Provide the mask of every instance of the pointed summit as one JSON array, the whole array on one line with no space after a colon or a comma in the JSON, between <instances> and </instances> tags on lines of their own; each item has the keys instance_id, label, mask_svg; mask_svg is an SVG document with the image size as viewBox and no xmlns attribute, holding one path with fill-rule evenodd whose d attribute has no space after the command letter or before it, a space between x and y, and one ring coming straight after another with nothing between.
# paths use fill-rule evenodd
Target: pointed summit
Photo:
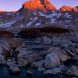
<instances>
[{"instance_id":1,"label":"pointed summit","mask_svg":"<svg viewBox=\"0 0 78 78\"><path fill-rule=\"evenodd\" d=\"M56 10L56 8L47 0L29 0L29 1L24 3L23 5L24 9L33 10L39 10L43 11L52 10Z\"/></svg>"}]
</instances>

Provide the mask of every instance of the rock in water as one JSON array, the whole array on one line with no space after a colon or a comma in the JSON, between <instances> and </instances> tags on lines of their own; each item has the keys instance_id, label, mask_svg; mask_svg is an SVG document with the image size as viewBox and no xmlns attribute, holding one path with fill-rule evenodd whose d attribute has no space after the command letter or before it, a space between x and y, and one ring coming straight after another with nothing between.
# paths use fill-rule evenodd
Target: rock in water
<instances>
[{"instance_id":1,"label":"rock in water","mask_svg":"<svg viewBox=\"0 0 78 78\"><path fill-rule=\"evenodd\" d=\"M15 74L20 72L20 70L16 64L12 65L10 65L9 68L10 71Z\"/></svg>"},{"instance_id":2,"label":"rock in water","mask_svg":"<svg viewBox=\"0 0 78 78\"><path fill-rule=\"evenodd\" d=\"M60 65L60 61L63 62L64 62L69 59L71 58L65 51L59 48L54 47L50 48L49 52L50 50L51 53L46 56L45 61L45 67L48 68L52 68L57 66Z\"/></svg>"},{"instance_id":3,"label":"rock in water","mask_svg":"<svg viewBox=\"0 0 78 78\"><path fill-rule=\"evenodd\" d=\"M44 62L44 60L39 60L41 61L33 62L31 66L34 67L40 68L39 67L41 68L43 66Z\"/></svg>"}]
</instances>

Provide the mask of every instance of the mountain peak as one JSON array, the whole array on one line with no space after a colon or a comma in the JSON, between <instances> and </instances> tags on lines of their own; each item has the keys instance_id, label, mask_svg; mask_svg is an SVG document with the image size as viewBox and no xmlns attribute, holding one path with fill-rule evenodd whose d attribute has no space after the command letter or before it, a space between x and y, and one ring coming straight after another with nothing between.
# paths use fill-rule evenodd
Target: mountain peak
<instances>
[{"instance_id":1,"label":"mountain peak","mask_svg":"<svg viewBox=\"0 0 78 78\"><path fill-rule=\"evenodd\" d=\"M24 3L23 6L25 9L32 10L39 10L43 11L50 10L56 10L56 8L47 0L29 0L29 1Z\"/></svg>"},{"instance_id":2,"label":"mountain peak","mask_svg":"<svg viewBox=\"0 0 78 78\"><path fill-rule=\"evenodd\" d=\"M72 11L73 7L64 5L65 6L63 6L58 10L63 11Z\"/></svg>"},{"instance_id":3,"label":"mountain peak","mask_svg":"<svg viewBox=\"0 0 78 78\"><path fill-rule=\"evenodd\" d=\"M78 6L74 7L63 5L65 6L63 6L58 10L62 12L68 11L71 12L78 12Z\"/></svg>"}]
</instances>

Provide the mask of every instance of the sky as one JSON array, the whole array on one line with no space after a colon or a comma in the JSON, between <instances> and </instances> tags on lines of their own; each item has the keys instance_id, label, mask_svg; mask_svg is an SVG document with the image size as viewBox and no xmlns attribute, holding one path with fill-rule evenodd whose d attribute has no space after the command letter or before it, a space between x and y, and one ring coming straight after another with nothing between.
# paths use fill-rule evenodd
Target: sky
<instances>
[{"instance_id":1,"label":"sky","mask_svg":"<svg viewBox=\"0 0 78 78\"><path fill-rule=\"evenodd\" d=\"M0 0L0 10L13 11L20 9L22 6L23 2L27 1L29 0ZM78 0L49 0L57 9L64 5L72 6L75 7L73 6L78 6Z\"/></svg>"}]
</instances>

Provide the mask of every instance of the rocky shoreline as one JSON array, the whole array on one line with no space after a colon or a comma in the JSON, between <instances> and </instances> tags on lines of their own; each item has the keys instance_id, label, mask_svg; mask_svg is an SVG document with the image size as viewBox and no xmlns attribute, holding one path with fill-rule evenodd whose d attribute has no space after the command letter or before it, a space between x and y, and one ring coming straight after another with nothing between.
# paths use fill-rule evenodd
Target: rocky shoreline
<instances>
[{"instance_id":1,"label":"rocky shoreline","mask_svg":"<svg viewBox=\"0 0 78 78\"><path fill-rule=\"evenodd\" d=\"M32 73L31 69L36 69L36 70L41 72L46 75L59 75L57 74L64 75L62 74L66 75L78 77L78 39L77 32L70 32L70 33L48 34L44 36L33 38L26 38L18 37L20 38L14 37L10 37L12 38L6 37L1 37L0 40L0 65L5 65L8 69L10 72L15 73L15 74L20 72L22 69L23 68L29 66L27 67L32 68L26 72L29 74L33 74Z\"/></svg>"}]
</instances>

